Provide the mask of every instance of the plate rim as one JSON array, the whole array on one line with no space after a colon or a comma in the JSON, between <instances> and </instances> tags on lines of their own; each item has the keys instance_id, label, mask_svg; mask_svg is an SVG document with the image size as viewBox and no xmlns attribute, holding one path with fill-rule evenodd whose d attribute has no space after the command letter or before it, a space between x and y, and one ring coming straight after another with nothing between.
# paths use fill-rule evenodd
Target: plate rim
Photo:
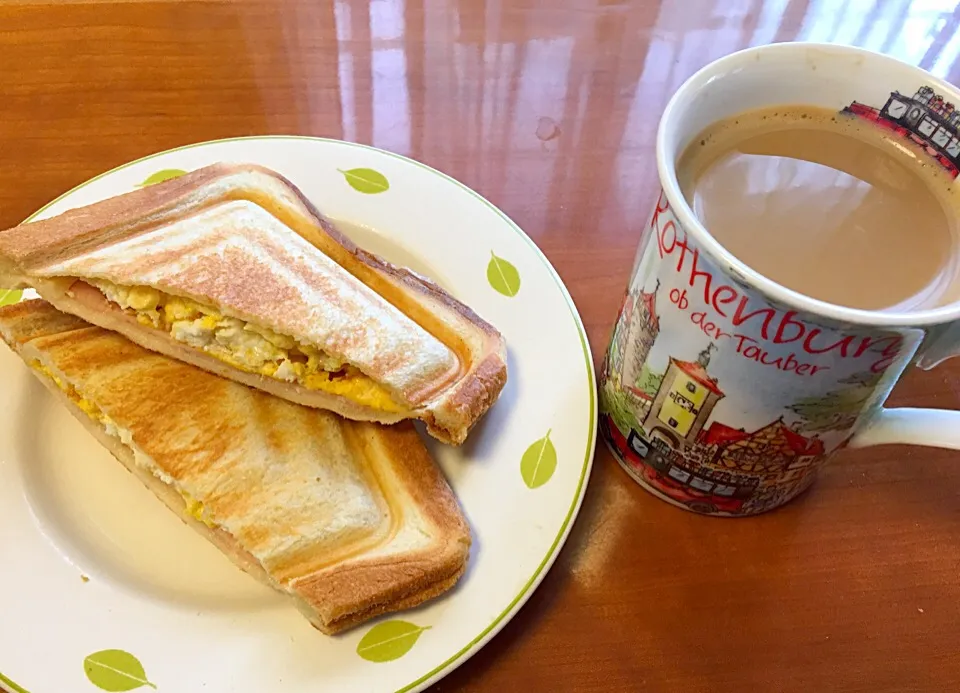
<instances>
[{"instance_id":1,"label":"plate rim","mask_svg":"<svg viewBox=\"0 0 960 693\"><path fill-rule=\"evenodd\" d=\"M597 384L592 352L580 314L565 284L552 264L536 244L508 215L482 195L457 179L435 168L415 159L370 145L331 138L305 135L252 135L201 141L156 152L119 165L90 178L67 190L32 213L22 223L29 222L63 199L104 177L139 163L180 151L221 143L270 140L303 140L343 145L367 150L406 162L444 179L466 192L499 216L504 223L523 239L544 266L559 289L577 329L587 373L590 422L587 445L583 464L573 500L561 525L544 558L513 600L474 638L460 650L422 676L398 689L393 693L406 693L423 690L452 672L471 658L505 627L526 603L554 564L569 535L583 502L594 459L598 435ZM0 672L0 690L7 686L12 693L30 693Z\"/></svg>"}]
</instances>

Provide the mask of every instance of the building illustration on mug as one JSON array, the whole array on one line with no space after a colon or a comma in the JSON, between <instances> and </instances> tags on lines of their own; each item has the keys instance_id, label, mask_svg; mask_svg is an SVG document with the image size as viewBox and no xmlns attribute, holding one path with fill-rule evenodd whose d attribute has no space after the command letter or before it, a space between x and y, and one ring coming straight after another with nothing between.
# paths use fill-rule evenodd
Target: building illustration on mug
<instances>
[{"instance_id":1,"label":"building illustration on mug","mask_svg":"<svg viewBox=\"0 0 960 693\"><path fill-rule=\"evenodd\" d=\"M788 422L783 415L758 427L735 426L714 417L716 405L727 396L718 380L710 374L710 359L718 347L710 340L692 361L669 355L664 373L652 372L648 361L660 328L656 303L659 281L652 291L629 292L623 303L617 328L601 374L602 428L616 449L623 453L624 466L633 477L676 502L701 513L749 514L769 509L802 492L813 481L813 473L829 452L819 433L847 430L863 407L863 400L873 391L876 375L851 377L826 397L798 401L786 408L792 420Z\"/></svg>"},{"instance_id":2,"label":"building illustration on mug","mask_svg":"<svg viewBox=\"0 0 960 693\"><path fill-rule=\"evenodd\" d=\"M955 179L960 171L960 110L928 86L922 86L911 98L894 90L882 108L877 108L854 101L840 112L869 120L920 146L944 168Z\"/></svg>"}]
</instances>

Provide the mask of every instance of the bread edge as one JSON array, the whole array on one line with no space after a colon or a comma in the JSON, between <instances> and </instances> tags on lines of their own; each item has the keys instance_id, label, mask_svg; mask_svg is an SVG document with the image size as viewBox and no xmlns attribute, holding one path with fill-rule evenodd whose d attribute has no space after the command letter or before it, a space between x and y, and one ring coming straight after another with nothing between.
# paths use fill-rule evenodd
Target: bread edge
<instances>
[{"instance_id":1,"label":"bread edge","mask_svg":"<svg viewBox=\"0 0 960 693\"><path fill-rule=\"evenodd\" d=\"M384 455L410 500L433 526L433 546L418 550L398 562L395 557L363 559L291 581L288 586L304 603L328 607L326 626L367 611L372 616L397 610L398 601L419 603L440 593L437 586L448 583L452 586L465 571L472 543L471 531L456 496L421 440L414 426L409 423L387 428L370 423L352 423L347 433L356 454ZM381 586L390 581L399 587L384 593ZM369 448L367 452L356 451L358 447Z\"/></svg>"},{"instance_id":2,"label":"bread edge","mask_svg":"<svg viewBox=\"0 0 960 693\"><path fill-rule=\"evenodd\" d=\"M118 439L106 433L100 424L79 409L53 381L30 369L32 373L104 447L182 521L207 539L239 568L262 583L290 597L302 614L320 631L329 634L343 632L379 615L410 608L442 594L454 586L466 569L471 541L470 530L452 490L410 423L388 428L372 423L344 421L348 435L355 434L380 448L380 453L392 457L387 462L411 499L429 519L436 532L433 547L419 550L398 563L395 557L355 561L282 583L275 579L222 528L211 528L184 513L182 498L176 490L136 463L132 449ZM101 330L74 316L62 313L43 300L35 299L0 308L0 333L7 344L25 361L34 340L84 329ZM53 324L40 320L26 321L27 325L9 324L23 316L29 318L37 316L39 311L48 316ZM391 579L398 585L394 590L384 591L382 585ZM419 579L410 579L409 571L419 572ZM354 445L354 454L362 454Z\"/></svg>"},{"instance_id":3,"label":"bread edge","mask_svg":"<svg viewBox=\"0 0 960 693\"><path fill-rule=\"evenodd\" d=\"M335 223L323 216L295 184L280 174L263 166L252 164L231 164L222 162L203 167L179 177L117 196L46 219L17 226L0 233L0 278L12 288L39 288L24 265L56 261L66 255L76 244L84 253L137 235L169 215L181 214L195 207L212 204L232 193L227 185L214 200L204 200L204 189L234 175L251 174L264 175L278 182L289 192L319 231L345 252L336 257L319 248L344 269L406 314L397 301L377 290L364 275L370 270L401 294L412 295L435 313L439 313L450 334L437 337L449 347L454 340L469 347L471 361L466 372L454 384L444 388L423 406L414 410L416 417L422 419L431 435L444 442L459 445L465 440L470 430L497 399L507 380L506 348L501 334L472 310L431 281L405 268L394 266L376 255L360 248L335 227ZM373 409L351 403L350 407L321 406L346 416L361 417L353 409ZM10 235L40 224L43 240L38 243L34 234ZM368 413L363 420L382 420L376 413Z\"/></svg>"}]
</instances>

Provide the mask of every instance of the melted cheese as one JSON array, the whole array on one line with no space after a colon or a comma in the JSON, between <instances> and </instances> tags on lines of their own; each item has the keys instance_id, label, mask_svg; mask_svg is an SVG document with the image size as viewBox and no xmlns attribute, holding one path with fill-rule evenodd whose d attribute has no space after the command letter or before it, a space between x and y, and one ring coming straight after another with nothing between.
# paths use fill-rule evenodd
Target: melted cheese
<instances>
[{"instance_id":1,"label":"melted cheese","mask_svg":"<svg viewBox=\"0 0 960 693\"><path fill-rule=\"evenodd\" d=\"M30 362L31 367L56 384L77 407L93 420L101 424L110 435L118 435L119 430L115 422L91 401L85 398L70 384L66 382L38 360ZM218 525L210 518L205 516L205 509L203 503L195 499L188 492L177 489L185 503L184 513L214 529Z\"/></svg>"},{"instance_id":2,"label":"melted cheese","mask_svg":"<svg viewBox=\"0 0 960 693\"><path fill-rule=\"evenodd\" d=\"M116 427L110 418L105 414L93 403L80 395L78 392L71 384L67 383L46 366L39 361L35 360L29 365L56 384L78 408L94 420L102 424Z\"/></svg>"},{"instance_id":3,"label":"melted cheese","mask_svg":"<svg viewBox=\"0 0 960 693\"><path fill-rule=\"evenodd\" d=\"M291 336L279 334L267 328L223 315L215 308L181 297L169 295L151 287L125 287L103 280L91 280L108 299L134 315L140 324L167 331L173 339L205 352L234 367L244 371L345 397L360 404L384 411L395 412L402 410L387 390L353 366L311 345L300 344Z\"/></svg>"},{"instance_id":4,"label":"melted cheese","mask_svg":"<svg viewBox=\"0 0 960 693\"><path fill-rule=\"evenodd\" d=\"M218 525L211 518L207 517L204 504L194 498L188 493L184 491L180 491L186 504L185 513L200 522L211 528L216 528Z\"/></svg>"}]
</instances>

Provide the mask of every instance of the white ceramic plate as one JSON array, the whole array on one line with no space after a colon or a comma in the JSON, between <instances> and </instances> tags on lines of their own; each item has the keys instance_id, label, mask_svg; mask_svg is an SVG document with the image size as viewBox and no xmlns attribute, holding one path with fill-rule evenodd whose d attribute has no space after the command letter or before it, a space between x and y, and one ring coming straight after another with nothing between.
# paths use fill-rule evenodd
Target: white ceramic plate
<instances>
[{"instance_id":1,"label":"white ceramic plate","mask_svg":"<svg viewBox=\"0 0 960 693\"><path fill-rule=\"evenodd\" d=\"M361 145L303 137L261 137L220 141L182 148L133 162L89 181L42 209L37 219L131 190L164 169L190 170L218 161L257 162L284 174L330 217L360 225L350 233L359 244L433 278L498 328L509 345L509 380L503 395L460 450L433 443L431 449L459 497L475 535L468 571L456 590L420 608L392 615L333 638L318 633L283 599L244 574L158 502L51 399L18 358L4 347L0 351L0 688L35 693L76 693L154 688L162 693L221 692L413 691L423 689L466 660L502 628L542 580L568 534L584 493L595 445L595 382L588 342L574 304L558 276L530 239L497 208L458 182L415 161Z\"/></svg>"}]
</instances>

